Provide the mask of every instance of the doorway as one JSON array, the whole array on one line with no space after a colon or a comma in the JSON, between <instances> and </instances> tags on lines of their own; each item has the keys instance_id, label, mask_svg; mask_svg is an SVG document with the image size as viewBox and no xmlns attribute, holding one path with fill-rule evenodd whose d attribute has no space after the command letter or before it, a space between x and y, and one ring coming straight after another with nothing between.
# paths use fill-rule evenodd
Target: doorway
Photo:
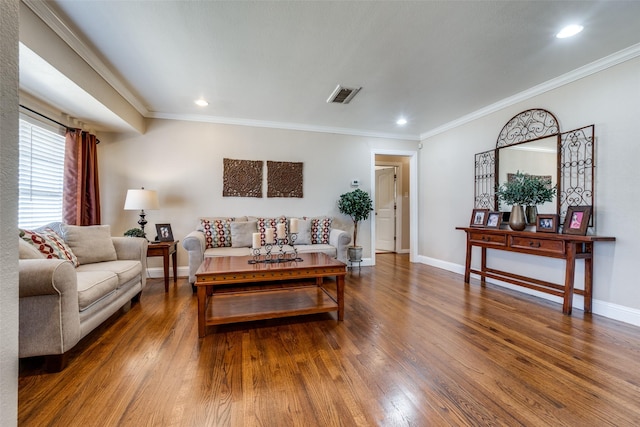
<instances>
[{"instance_id":1,"label":"doorway","mask_svg":"<svg viewBox=\"0 0 640 427\"><path fill-rule=\"evenodd\" d=\"M372 161L372 175L374 211L372 229L372 258L377 253L387 252L402 253L409 253L412 261L416 246L415 235L416 200L417 178L416 172L417 152L395 151L382 151L373 152Z\"/></svg>"}]
</instances>

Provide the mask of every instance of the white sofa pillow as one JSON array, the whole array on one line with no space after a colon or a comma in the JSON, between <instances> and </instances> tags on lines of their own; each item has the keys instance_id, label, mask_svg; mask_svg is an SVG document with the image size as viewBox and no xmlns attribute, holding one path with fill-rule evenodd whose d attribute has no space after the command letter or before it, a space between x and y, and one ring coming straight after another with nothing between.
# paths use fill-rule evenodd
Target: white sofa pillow
<instances>
[{"instance_id":1,"label":"white sofa pillow","mask_svg":"<svg viewBox=\"0 0 640 427\"><path fill-rule=\"evenodd\" d=\"M231 233L231 237L232 247L236 248L245 247L251 247L253 242L253 233L257 233L257 221L235 221L230 223Z\"/></svg>"},{"instance_id":2,"label":"white sofa pillow","mask_svg":"<svg viewBox=\"0 0 640 427\"><path fill-rule=\"evenodd\" d=\"M311 245L311 219L298 219L298 234L296 239L294 243L296 245Z\"/></svg>"},{"instance_id":3,"label":"white sofa pillow","mask_svg":"<svg viewBox=\"0 0 640 427\"><path fill-rule=\"evenodd\" d=\"M64 225L63 228L65 240L77 258L80 265L89 264L97 262L112 261L117 260L117 254L111 236L109 225L82 226L68 225Z\"/></svg>"}]
</instances>

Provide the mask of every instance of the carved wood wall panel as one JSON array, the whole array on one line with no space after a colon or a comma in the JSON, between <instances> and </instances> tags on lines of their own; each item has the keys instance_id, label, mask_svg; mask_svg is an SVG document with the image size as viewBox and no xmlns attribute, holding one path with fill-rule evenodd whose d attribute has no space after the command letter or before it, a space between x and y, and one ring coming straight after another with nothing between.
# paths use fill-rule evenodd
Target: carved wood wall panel
<instances>
[{"instance_id":1,"label":"carved wood wall panel","mask_svg":"<svg viewBox=\"0 0 640 427\"><path fill-rule=\"evenodd\" d=\"M263 161L240 160L223 158L223 197L251 197L262 198L263 167Z\"/></svg>"},{"instance_id":2,"label":"carved wood wall panel","mask_svg":"<svg viewBox=\"0 0 640 427\"><path fill-rule=\"evenodd\" d=\"M303 162L287 162L267 161L267 197L282 197L303 198Z\"/></svg>"}]
</instances>

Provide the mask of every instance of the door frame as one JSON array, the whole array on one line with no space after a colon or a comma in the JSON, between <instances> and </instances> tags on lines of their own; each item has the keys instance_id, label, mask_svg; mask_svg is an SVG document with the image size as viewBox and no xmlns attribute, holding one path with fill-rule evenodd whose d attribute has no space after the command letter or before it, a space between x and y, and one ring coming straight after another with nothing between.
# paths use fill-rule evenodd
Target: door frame
<instances>
[{"instance_id":1,"label":"door frame","mask_svg":"<svg viewBox=\"0 0 640 427\"><path fill-rule=\"evenodd\" d=\"M417 213L418 178L417 164L418 150L399 150L377 149L371 149L370 168L371 196L375 201L376 184L375 179L375 159L376 155L389 155L409 158L410 172L409 170L410 178L409 201L410 205L409 214L409 250L410 262L416 262L417 256L418 236ZM375 265L375 234L375 215L371 215L371 225L371 265Z\"/></svg>"}]
</instances>

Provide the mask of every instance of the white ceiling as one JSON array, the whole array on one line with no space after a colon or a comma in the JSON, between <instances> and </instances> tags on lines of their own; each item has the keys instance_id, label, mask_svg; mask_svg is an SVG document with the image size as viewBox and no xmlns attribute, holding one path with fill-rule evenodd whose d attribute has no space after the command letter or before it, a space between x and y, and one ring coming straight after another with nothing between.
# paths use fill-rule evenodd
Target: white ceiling
<instances>
[{"instance_id":1,"label":"white ceiling","mask_svg":"<svg viewBox=\"0 0 640 427\"><path fill-rule=\"evenodd\" d=\"M87 59L103 75L111 75L110 82L143 116L410 138L414 139L487 108L549 86L597 70L598 66L640 55L640 1L152 1L105 1L53 0L45 4L88 47L99 61ZM60 93L47 93L48 84L38 84L37 75L22 79L20 87L78 118L84 113L68 103ZM364 88L348 105L326 104L326 100L338 84ZM573 39L557 39L553 36L564 24L581 23L586 29ZM193 101L201 96L209 101L209 107L197 107ZM403 128L394 123L401 114L410 121Z\"/></svg>"}]
</instances>

